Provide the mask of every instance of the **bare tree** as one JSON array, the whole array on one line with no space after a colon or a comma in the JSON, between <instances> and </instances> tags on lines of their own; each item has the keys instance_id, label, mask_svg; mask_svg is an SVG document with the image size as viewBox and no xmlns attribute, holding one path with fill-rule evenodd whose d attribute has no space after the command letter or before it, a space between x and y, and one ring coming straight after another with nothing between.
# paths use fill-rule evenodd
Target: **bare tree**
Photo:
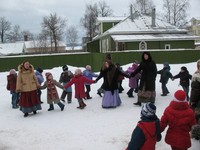
<instances>
[{"instance_id":1,"label":"bare tree","mask_svg":"<svg viewBox=\"0 0 200 150\"><path fill-rule=\"evenodd\" d=\"M171 24L179 27L186 24L187 20L186 21L187 15L187 11L189 7L189 0L163 0L163 7L164 13L164 17L167 22Z\"/></svg>"},{"instance_id":2,"label":"bare tree","mask_svg":"<svg viewBox=\"0 0 200 150\"><path fill-rule=\"evenodd\" d=\"M134 10L140 12L141 14L150 15L152 11L153 7L154 9L155 7L153 0L134 0L130 3L133 5Z\"/></svg>"},{"instance_id":3,"label":"bare tree","mask_svg":"<svg viewBox=\"0 0 200 150\"><path fill-rule=\"evenodd\" d=\"M74 49L74 48L77 42L78 38L78 31L75 26L69 26L67 29L66 34L67 44L69 44L72 48L73 51Z\"/></svg>"},{"instance_id":4,"label":"bare tree","mask_svg":"<svg viewBox=\"0 0 200 150\"><path fill-rule=\"evenodd\" d=\"M8 21L7 21L5 17L0 17L0 29L1 43L4 43L5 38L7 31L8 33L11 28L11 23Z\"/></svg>"},{"instance_id":5,"label":"bare tree","mask_svg":"<svg viewBox=\"0 0 200 150\"><path fill-rule=\"evenodd\" d=\"M110 5L109 7L105 1L99 1L98 4L98 16L104 17L109 16L111 16L113 13L113 11L110 7Z\"/></svg>"},{"instance_id":6,"label":"bare tree","mask_svg":"<svg viewBox=\"0 0 200 150\"><path fill-rule=\"evenodd\" d=\"M54 43L55 47L55 52L57 52L58 41L62 38L62 34L65 32L63 32L66 25L66 19L64 19L60 17L59 18L55 12L54 14L50 14L50 16L47 16L43 17L42 28L47 34L48 32L51 42L51 49L53 52L52 46Z\"/></svg>"},{"instance_id":7,"label":"bare tree","mask_svg":"<svg viewBox=\"0 0 200 150\"><path fill-rule=\"evenodd\" d=\"M22 36L23 38L21 30L19 25L15 25L12 29L8 35L7 39L8 39L9 42L13 42L20 41L23 39Z\"/></svg>"},{"instance_id":8,"label":"bare tree","mask_svg":"<svg viewBox=\"0 0 200 150\"><path fill-rule=\"evenodd\" d=\"M93 37L97 35L97 24L96 26L97 17L102 16L104 17L112 15L112 11L108 5L107 5L105 1L97 3L96 3L92 5L93 4L87 4L86 7L85 13L83 17L82 17L80 21L82 26L86 29L86 36L90 38L91 41Z\"/></svg>"}]
</instances>

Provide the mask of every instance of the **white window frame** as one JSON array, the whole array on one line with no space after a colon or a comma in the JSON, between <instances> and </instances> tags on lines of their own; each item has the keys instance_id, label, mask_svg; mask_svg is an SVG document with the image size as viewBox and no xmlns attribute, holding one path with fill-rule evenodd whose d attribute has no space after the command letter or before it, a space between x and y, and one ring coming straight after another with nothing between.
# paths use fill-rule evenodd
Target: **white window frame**
<instances>
[{"instance_id":1,"label":"white window frame","mask_svg":"<svg viewBox=\"0 0 200 150\"><path fill-rule=\"evenodd\" d=\"M169 44L165 44L165 50L170 50L171 49L171 45Z\"/></svg>"},{"instance_id":2,"label":"white window frame","mask_svg":"<svg viewBox=\"0 0 200 150\"><path fill-rule=\"evenodd\" d=\"M147 50L147 43L145 41L141 41L139 44L139 50Z\"/></svg>"}]
</instances>

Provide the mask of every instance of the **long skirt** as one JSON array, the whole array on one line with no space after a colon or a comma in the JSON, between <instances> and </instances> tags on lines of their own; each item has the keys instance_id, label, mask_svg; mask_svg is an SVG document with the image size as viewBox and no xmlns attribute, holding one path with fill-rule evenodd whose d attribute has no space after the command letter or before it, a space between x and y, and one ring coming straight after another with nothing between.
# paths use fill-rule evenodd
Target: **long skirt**
<instances>
[{"instance_id":1,"label":"long skirt","mask_svg":"<svg viewBox=\"0 0 200 150\"><path fill-rule=\"evenodd\" d=\"M37 90L33 90L35 91L25 92L21 92L19 103L20 109L23 113L30 113L34 111L40 110L42 109L41 107L41 103L37 94Z\"/></svg>"},{"instance_id":2,"label":"long skirt","mask_svg":"<svg viewBox=\"0 0 200 150\"><path fill-rule=\"evenodd\" d=\"M138 102L145 103L150 102L155 103L156 93L155 91L149 91L139 90L137 96L138 94Z\"/></svg>"},{"instance_id":3,"label":"long skirt","mask_svg":"<svg viewBox=\"0 0 200 150\"><path fill-rule=\"evenodd\" d=\"M105 89L102 102L102 107L105 108L114 108L118 106L120 106L121 102L121 99L120 99L118 90L115 90L113 95L111 92L112 91L106 91Z\"/></svg>"}]
</instances>

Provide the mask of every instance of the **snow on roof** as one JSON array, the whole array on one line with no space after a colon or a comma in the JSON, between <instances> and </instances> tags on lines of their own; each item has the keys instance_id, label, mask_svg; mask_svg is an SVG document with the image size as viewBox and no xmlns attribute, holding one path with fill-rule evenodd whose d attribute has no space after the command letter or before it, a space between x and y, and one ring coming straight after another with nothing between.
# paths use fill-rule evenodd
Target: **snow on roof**
<instances>
[{"instance_id":1,"label":"snow on roof","mask_svg":"<svg viewBox=\"0 0 200 150\"><path fill-rule=\"evenodd\" d=\"M25 45L27 49L32 48L37 48L42 47L42 45L45 47L51 47L51 44L50 40L46 40L48 41L25 41ZM64 42L60 41L58 41L57 45L58 43L58 46L62 47L66 47L66 44ZM54 46L54 42L53 45L52 46Z\"/></svg>"},{"instance_id":2,"label":"snow on roof","mask_svg":"<svg viewBox=\"0 0 200 150\"><path fill-rule=\"evenodd\" d=\"M102 34L95 38L93 39L97 39L99 38L106 35L123 34L135 34L156 33L156 34L161 33L175 33L173 34L180 33L187 33L187 30L183 29L180 29L166 22L159 19L155 19L155 27L152 27L152 18L151 16L139 15L132 21L129 16L128 17L120 22L116 25Z\"/></svg>"},{"instance_id":3,"label":"snow on roof","mask_svg":"<svg viewBox=\"0 0 200 150\"><path fill-rule=\"evenodd\" d=\"M154 34L150 35L151 34L147 35L114 35L110 36L112 37L114 41L121 42L138 41L154 41L161 40L159 41L166 40L191 40L200 39L200 36L194 36L179 34L162 34L152 35Z\"/></svg>"},{"instance_id":4,"label":"snow on roof","mask_svg":"<svg viewBox=\"0 0 200 150\"><path fill-rule=\"evenodd\" d=\"M17 54L23 53L24 47L24 42L18 42L16 43L6 43L0 44L0 55Z\"/></svg>"},{"instance_id":5,"label":"snow on roof","mask_svg":"<svg viewBox=\"0 0 200 150\"><path fill-rule=\"evenodd\" d=\"M97 23L104 22L118 22L123 20L127 18L127 16L125 17L126 16L121 16L119 17L98 17L97 19Z\"/></svg>"}]
</instances>

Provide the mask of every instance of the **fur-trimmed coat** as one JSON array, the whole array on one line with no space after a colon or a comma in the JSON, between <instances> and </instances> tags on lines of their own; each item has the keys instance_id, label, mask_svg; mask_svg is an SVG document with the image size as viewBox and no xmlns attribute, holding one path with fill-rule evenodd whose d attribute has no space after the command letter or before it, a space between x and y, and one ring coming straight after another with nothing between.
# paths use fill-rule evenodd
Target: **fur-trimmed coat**
<instances>
[{"instance_id":1,"label":"fur-trimmed coat","mask_svg":"<svg viewBox=\"0 0 200 150\"><path fill-rule=\"evenodd\" d=\"M40 87L40 85L34 72L34 68L30 63L30 66L28 70L26 70L23 66L23 64L22 64L18 66L18 72L19 70L17 78L16 92L28 92L33 91Z\"/></svg>"}]
</instances>

